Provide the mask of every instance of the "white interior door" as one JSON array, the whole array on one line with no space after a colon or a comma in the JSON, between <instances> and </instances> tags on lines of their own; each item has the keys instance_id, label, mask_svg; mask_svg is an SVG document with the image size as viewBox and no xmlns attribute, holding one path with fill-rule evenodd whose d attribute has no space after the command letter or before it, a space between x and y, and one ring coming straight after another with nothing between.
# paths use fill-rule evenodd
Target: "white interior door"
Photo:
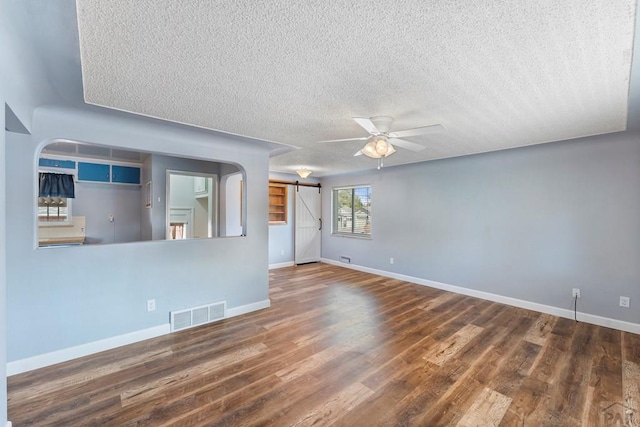
<instances>
[{"instance_id":1,"label":"white interior door","mask_svg":"<svg viewBox=\"0 0 640 427\"><path fill-rule=\"evenodd\" d=\"M296 189L295 208L295 237L294 260L295 264L300 264L320 261L321 253L321 196L318 187L308 187L300 186Z\"/></svg>"}]
</instances>

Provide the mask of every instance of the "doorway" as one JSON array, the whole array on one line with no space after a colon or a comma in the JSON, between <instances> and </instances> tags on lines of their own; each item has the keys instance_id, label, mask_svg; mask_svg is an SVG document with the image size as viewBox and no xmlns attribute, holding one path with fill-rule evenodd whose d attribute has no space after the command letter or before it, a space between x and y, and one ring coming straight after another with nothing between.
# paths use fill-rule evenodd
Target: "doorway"
<instances>
[{"instance_id":1,"label":"doorway","mask_svg":"<svg viewBox=\"0 0 640 427\"><path fill-rule=\"evenodd\" d=\"M320 189L316 187L296 186L295 206L294 249L294 264L301 264L315 262L319 262L321 257L321 231L322 227L321 212L321 198Z\"/></svg>"},{"instance_id":2,"label":"doorway","mask_svg":"<svg viewBox=\"0 0 640 427\"><path fill-rule=\"evenodd\" d=\"M169 225L167 232L167 239L174 240L186 239L193 238L193 208L170 208L169 219L168 223Z\"/></svg>"}]
</instances>

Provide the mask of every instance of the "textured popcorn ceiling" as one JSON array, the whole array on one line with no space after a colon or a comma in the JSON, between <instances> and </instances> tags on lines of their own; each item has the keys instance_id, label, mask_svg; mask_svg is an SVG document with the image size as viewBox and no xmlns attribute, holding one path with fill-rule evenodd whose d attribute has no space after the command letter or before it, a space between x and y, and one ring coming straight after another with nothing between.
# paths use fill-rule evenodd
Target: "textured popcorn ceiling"
<instances>
[{"instance_id":1,"label":"textured popcorn ceiling","mask_svg":"<svg viewBox=\"0 0 640 427\"><path fill-rule=\"evenodd\" d=\"M393 116L391 131L439 123L447 129L444 133L406 139L427 146L418 154L401 149L385 161L386 166L482 152L625 130L635 14L635 0L437 1L412 0L290 1L120 0L105 1L77 0L85 102L293 146L301 148L270 159L272 171L291 172L302 165L312 169L317 176L374 168L377 161L361 156L352 156L364 143L355 142L316 144L320 140L367 136L350 117Z\"/></svg>"}]
</instances>

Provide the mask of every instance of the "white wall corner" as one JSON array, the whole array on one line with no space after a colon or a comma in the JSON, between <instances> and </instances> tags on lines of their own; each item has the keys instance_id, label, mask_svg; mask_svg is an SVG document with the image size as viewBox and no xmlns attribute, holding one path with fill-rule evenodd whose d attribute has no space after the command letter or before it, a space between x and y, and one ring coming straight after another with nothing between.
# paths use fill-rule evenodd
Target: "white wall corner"
<instances>
[{"instance_id":1,"label":"white wall corner","mask_svg":"<svg viewBox=\"0 0 640 427\"><path fill-rule=\"evenodd\" d=\"M321 262L346 268L378 275L430 287L442 290L517 307L570 319L574 319L574 312L570 310L500 295L456 286L420 278L352 264L348 264L329 259L322 258ZM615 319L607 318L587 313L577 312L578 320L583 322L637 334L640 334L640 324L633 323Z\"/></svg>"}]
</instances>

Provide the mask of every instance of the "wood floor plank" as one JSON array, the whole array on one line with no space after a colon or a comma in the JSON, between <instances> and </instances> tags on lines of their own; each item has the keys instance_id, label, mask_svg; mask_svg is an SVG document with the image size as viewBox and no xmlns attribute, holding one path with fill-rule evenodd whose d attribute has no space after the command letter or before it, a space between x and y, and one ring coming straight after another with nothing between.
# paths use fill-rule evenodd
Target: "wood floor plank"
<instances>
[{"instance_id":1,"label":"wood floor plank","mask_svg":"<svg viewBox=\"0 0 640 427\"><path fill-rule=\"evenodd\" d=\"M424 359L436 365L441 366L452 358L477 335L483 330L483 328L470 324L463 327L452 336L442 342L433 348L422 357Z\"/></svg>"},{"instance_id":2,"label":"wood floor plank","mask_svg":"<svg viewBox=\"0 0 640 427\"><path fill-rule=\"evenodd\" d=\"M540 314L540 315L527 333L523 339L526 341L543 346L548 337L549 337L557 319L556 317L548 314Z\"/></svg>"},{"instance_id":3,"label":"wood floor plank","mask_svg":"<svg viewBox=\"0 0 640 427\"><path fill-rule=\"evenodd\" d=\"M493 426L498 426L511 403L512 399L486 387L472 404L470 408L456 425L462 427Z\"/></svg>"},{"instance_id":4,"label":"wood floor plank","mask_svg":"<svg viewBox=\"0 0 640 427\"><path fill-rule=\"evenodd\" d=\"M354 383L324 402L319 406L311 410L291 426L297 427L314 426L325 426L333 424L360 403L370 397L374 393L370 389L359 383Z\"/></svg>"},{"instance_id":5,"label":"wood floor plank","mask_svg":"<svg viewBox=\"0 0 640 427\"><path fill-rule=\"evenodd\" d=\"M197 365L189 369L182 370L177 374L167 376L154 381L148 382L143 385L125 390L120 395L123 408L124 407L137 404L141 401L149 400L157 394L164 393L167 386L174 386L187 381L191 380L191 378L203 375L212 370L218 369L228 364L239 362L257 355L266 350L268 348L263 344L256 344L251 346L240 348L221 357L215 358L205 363Z\"/></svg>"},{"instance_id":6,"label":"wood floor plank","mask_svg":"<svg viewBox=\"0 0 640 427\"><path fill-rule=\"evenodd\" d=\"M594 387L592 400L587 416L583 415L583 419L588 419L590 424L595 425L599 424L604 411L607 406L623 403L622 366L622 361L621 332L606 328L598 328L594 333L598 338L593 355L588 386Z\"/></svg>"},{"instance_id":7,"label":"wood floor plank","mask_svg":"<svg viewBox=\"0 0 640 427\"><path fill-rule=\"evenodd\" d=\"M323 425L350 426L442 425L561 426L601 425L609 417L640 412L640 336L435 289L331 265L318 263L269 271L271 308L190 329L8 378L8 416L15 426L260 426Z\"/></svg>"},{"instance_id":8,"label":"wood floor plank","mask_svg":"<svg viewBox=\"0 0 640 427\"><path fill-rule=\"evenodd\" d=\"M635 416L636 427L640 424L640 364L632 362L627 360L623 360L622 365L623 370L622 375L623 391L622 402L626 410L631 411Z\"/></svg>"}]
</instances>

